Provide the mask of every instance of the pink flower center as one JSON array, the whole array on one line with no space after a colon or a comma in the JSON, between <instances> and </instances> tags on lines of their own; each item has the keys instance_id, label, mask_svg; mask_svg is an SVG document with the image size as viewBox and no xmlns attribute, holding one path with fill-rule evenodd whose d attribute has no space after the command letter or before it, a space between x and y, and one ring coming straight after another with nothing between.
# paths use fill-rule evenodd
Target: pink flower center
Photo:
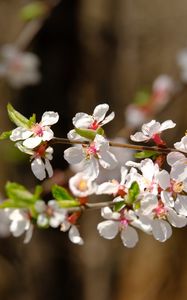
<instances>
[{"instance_id":1,"label":"pink flower center","mask_svg":"<svg viewBox=\"0 0 187 300\"><path fill-rule=\"evenodd\" d=\"M129 222L129 220L127 220L124 216L120 221L120 226L121 224L122 228L126 228L128 226Z\"/></svg>"},{"instance_id":2,"label":"pink flower center","mask_svg":"<svg viewBox=\"0 0 187 300\"><path fill-rule=\"evenodd\" d=\"M157 217L164 217L166 215L167 211L167 210L164 206L164 204L160 201L158 205L153 211Z\"/></svg>"},{"instance_id":3,"label":"pink flower center","mask_svg":"<svg viewBox=\"0 0 187 300\"><path fill-rule=\"evenodd\" d=\"M99 125L99 124L95 119L91 125L90 125L89 129L96 130L98 129Z\"/></svg>"},{"instance_id":4,"label":"pink flower center","mask_svg":"<svg viewBox=\"0 0 187 300\"><path fill-rule=\"evenodd\" d=\"M35 157L44 157L45 156L46 146L46 142L45 144L41 144L35 151Z\"/></svg>"},{"instance_id":5,"label":"pink flower center","mask_svg":"<svg viewBox=\"0 0 187 300\"><path fill-rule=\"evenodd\" d=\"M159 145L162 146L160 145L164 146L165 144L165 142L161 139L160 134L156 133L158 134L154 134L152 137L152 140L157 144L155 145Z\"/></svg>"},{"instance_id":6,"label":"pink flower center","mask_svg":"<svg viewBox=\"0 0 187 300\"><path fill-rule=\"evenodd\" d=\"M87 147L86 152L86 153L88 156L95 155L97 154L97 150L94 143L91 143L89 147Z\"/></svg>"},{"instance_id":7,"label":"pink flower center","mask_svg":"<svg viewBox=\"0 0 187 300\"><path fill-rule=\"evenodd\" d=\"M119 185L117 194L122 197L124 197L126 193L125 191L125 187L123 185Z\"/></svg>"},{"instance_id":8,"label":"pink flower center","mask_svg":"<svg viewBox=\"0 0 187 300\"><path fill-rule=\"evenodd\" d=\"M43 136L43 128L40 124L36 123L36 124L32 126L32 131L33 131L35 135L40 137Z\"/></svg>"}]
</instances>

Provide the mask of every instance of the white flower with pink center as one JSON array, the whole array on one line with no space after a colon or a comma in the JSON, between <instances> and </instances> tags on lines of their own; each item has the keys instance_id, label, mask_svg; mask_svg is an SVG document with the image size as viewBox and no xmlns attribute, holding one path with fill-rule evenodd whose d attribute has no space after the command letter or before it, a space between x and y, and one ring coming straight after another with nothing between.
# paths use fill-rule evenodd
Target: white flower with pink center
<instances>
[{"instance_id":1,"label":"white flower with pink center","mask_svg":"<svg viewBox=\"0 0 187 300\"><path fill-rule=\"evenodd\" d=\"M109 142L102 136L97 134L95 138L91 143L87 145L85 144L72 147L69 148L64 151L64 158L71 164L77 164L83 161L84 163L83 173L87 174L87 176L89 176L93 179L94 179L98 176L99 172L99 163L103 168L108 169L112 169L117 165L117 161L114 155L109 150Z\"/></svg>"},{"instance_id":2,"label":"white flower with pink center","mask_svg":"<svg viewBox=\"0 0 187 300\"><path fill-rule=\"evenodd\" d=\"M178 152L170 152L167 156L167 161L170 166L171 166L171 170L170 175L172 179L178 183L178 188L180 184L180 191L184 191L187 192L187 158L185 155L185 154ZM174 145L176 149L181 151L187 153L187 136L186 136L182 138L180 142L175 143Z\"/></svg>"},{"instance_id":3,"label":"white flower with pink center","mask_svg":"<svg viewBox=\"0 0 187 300\"><path fill-rule=\"evenodd\" d=\"M13 87L18 88L24 87L24 86L28 85L32 85L38 83L41 77L41 76L38 69L40 63L38 58L34 53L28 52L22 52L13 45L6 45L1 49L0 76L1 76L5 77L10 83Z\"/></svg>"},{"instance_id":4,"label":"white flower with pink center","mask_svg":"<svg viewBox=\"0 0 187 300\"><path fill-rule=\"evenodd\" d=\"M130 136L131 140L137 142L148 141L152 139L157 145L163 145L165 144L161 138L160 136L161 132L171 128L174 128L176 124L173 121L169 120L166 121L161 124L160 123L155 121L156 120L153 120L148 123L142 125L142 132L138 132L133 135Z\"/></svg>"},{"instance_id":5,"label":"white flower with pink center","mask_svg":"<svg viewBox=\"0 0 187 300\"><path fill-rule=\"evenodd\" d=\"M105 182L99 185L98 184L97 192L95 193L100 194L112 194L115 196L117 195L122 197L127 193L127 189L125 186L126 179L128 171L128 169L124 167L121 167L121 180L119 183L118 181L114 179L108 182Z\"/></svg>"},{"instance_id":6,"label":"white flower with pink center","mask_svg":"<svg viewBox=\"0 0 187 300\"><path fill-rule=\"evenodd\" d=\"M127 162L126 165L132 167L138 168L141 171L142 175L136 176L136 180L138 183L141 191L144 192L145 190L154 194L158 194L158 189L160 185L164 190L169 184L169 179L166 174L162 173L162 177L159 171L159 167L158 165L153 163L154 162L150 159L145 159L138 163L131 161Z\"/></svg>"},{"instance_id":7,"label":"white flower with pink center","mask_svg":"<svg viewBox=\"0 0 187 300\"><path fill-rule=\"evenodd\" d=\"M106 124L114 119L115 116L114 112L110 113L107 117L105 117L107 112L109 109L109 105L107 104L101 104L97 106L96 106L94 110L93 115L89 115L86 113L77 113L73 119L73 126L74 124L75 128L86 129L90 129L95 131L99 128ZM71 140L85 140L85 138L83 138L79 135L78 135L74 129L68 133L68 138Z\"/></svg>"},{"instance_id":8,"label":"white flower with pink center","mask_svg":"<svg viewBox=\"0 0 187 300\"><path fill-rule=\"evenodd\" d=\"M134 211L128 211L124 210L120 213L116 212L114 212L108 207L106 207L101 210L102 217L108 220L99 223L97 227L98 230L101 236L107 239L111 239L115 238L118 233L119 232L120 232L120 236L124 246L131 248L135 246L137 244L138 240L138 236L137 232L132 226L135 222L136 217L135 216L133 212Z\"/></svg>"},{"instance_id":9,"label":"white flower with pink center","mask_svg":"<svg viewBox=\"0 0 187 300\"><path fill-rule=\"evenodd\" d=\"M58 113L52 111L48 111L43 114L42 118L40 123L36 123L31 126L30 128L24 127L18 127L13 130L9 138L13 141L23 141L23 146L29 149L32 149L40 145L42 142L49 141L54 137L54 133L53 132L50 128L50 126L58 122L59 117Z\"/></svg>"},{"instance_id":10,"label":"white flower with pink center","mask_svg":"<svg viewBox=\"0 0 187 300\"><path fill-rule=\"evenodd\" d=\"M53 152L53 148L51 147L47 147L47 145L46 143L42 144L36 148L34 149L29 149L25 147L20 143L18 142L16 145L20 151L21 151L31 156L30 161L31 159L31 169L34 175L40 180L44 180L48 174L48 177L52 177L53 175L53 171L50 161L54 157L52 156Z\"/></svg>"},{"instance_id":11,"label":"white flower with pink center","mask_svg":"<svg viewBox=\"0 0 187 300\"><path fill-rule=\"evenodd\" d=\"M167 191L162 191L161 194L161 198L157 199L159 198L155 195L151 194L145 194L140 203L141 204L140 213L142 213L142 215L147 216L150 220L150 224L152 229L152 233L155 239L161 242L163 242L170 238L170 237L172 233L172 229L171 225L180 228L186 226L187 222L187 218L183 215L178 214L174 208L174 201L170 194L171 193L165 192Z\"/></svg>"}]
</instances>

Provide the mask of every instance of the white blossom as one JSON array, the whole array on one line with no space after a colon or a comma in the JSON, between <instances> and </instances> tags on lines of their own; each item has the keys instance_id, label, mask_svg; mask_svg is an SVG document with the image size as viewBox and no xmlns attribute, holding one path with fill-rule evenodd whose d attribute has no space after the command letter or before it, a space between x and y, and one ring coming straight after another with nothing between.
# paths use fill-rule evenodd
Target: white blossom
<instances>
[{"instance_id":1,"label":"white blossom","mask_svg":"<svg viewBox=\"0 0 187 300\"><path fill-rule=\"evenodd\" d=\"M147 194L142 198L140 211L141 211L143 215L147 216L150 220L150 224L152 229L152 233L155 239L161 242L163 242L170 238L170 237L172 233L172 229L171 225L180 228L186 226L187 222L187 218L183 215L178 214L174 208L174 201L169 192L163 191L161 193L161 199L160 199L155 195L151 194Z\"/></svg>"},{"instance_id":2,"label":"white blossom","mask_svg":"<svg viewBox=\"0 0 187 300\"><path fill-rule=\"evenodd\" d=\"M107 112L109 109L109 105L107 104L101 104L96 106L93 112L93 115L90 115L86 113L81 112L76 114L74 118L73 119L73 124L75 127L76 128L85 129L89 129L96 130L114 119L115 115L114 112L110 113L107 117L105 117ZM73 128L68 134L68 138L71 140L82 140L81 136L77 134L75 130ZM84 138L83 138L84 140L86 139Z\"/></svg>"},{"instance_id":3,"label":"white blossom","mask_svg":"<svg viewBox=\"0 0 187 300\"><path fill-rule=\"evenodd\" d=\"M51 177L53 176L53 171L50 161L54 157L52 156L53 152L53 148L51 147L46 147L46 145L45 143L34 149L29 149L25 147L20 143L18 142L16 145L20 151L30 155L31 156L30 161L31 159L31 169L34 175L40 180L42 180L46 178L46 176Z\"/></svg>"},{"instance_id":4,"label":"white blossom","mask_svg":"<svg viewBox=\"0 0 187 300\"><path fill-rule=\"evenodd\" d=\"M17 48L13 45L6 45L1 48L0 75L6 78L14 88L21 88L27 85L32 85L38 83L41 77L41 76L38 69L40 63L38 58L34 53L26 52L22 52Z\"/></svg>"},{"instance_id":5,"label":"white blossom","mask_svg":"<svg viewBox=\"0 0 187 300\"><path fill-rule=\"evenodd\" d=\"M94 140L88 145L80 145L69 148L64 151L64 158L71 164L77 164L83 161L84 161L84 173L90 176L94 179L98 176L99 172L99 164L104 168L108 169L112 169L116 166L117 162L116 158L115 157L109 150L109 142L102 136L97 134Z\"/></svg>"},{"instance_id":6,"label":"white blossom","mask_svg":"<svg viewBox=\"0 0 187 300\"><path fill-rule=\"evenodd\" d=\"M142 125L142 132L138 132L133 135L130 136L131 140L137 142L146 141L150 141L148 140L152 139L154 140L156 144L163 144L163 142L160 137L161 132L168 129L175 127L176 124L173 121L169 120L166 121L161 124L160 123L155 121L156 120L153 120L148 123Z\"/></svg>"},{"instance_id":7,"label":"white blossom","mask_svg":"<svg viewBox=\"0 0 187 300\"><path fill-rule=\"evenodd\" d=\"M18 237L25 233L24 243L28 243L31 239L33 230L33 226L30 220L29 214L25 211L20 209L13 209L9 215L10 225L10 232L14 235L12 236Z\"/></svg>"},{"instance_id":8,"label":"white blossom","mask_svg":"<svg viewBox=\"0 0 187 300\"><path fill-rule=\"evenodd\" d=\"M50 128L50 126L58 122L59 117L58 113L51 111L47 111L49 112L45 112L42 116L41 122L40 123L36 123L31 126L31 128L22 127L18 127L13 130L9 138L13 141L23 141L22 143L26 148L33 149L35 148L43 142L48 141L49 141L54 137L54 133L53 132Z\"/></svg>"},{"instance_id":9,"label":"white blossom","mask_svg":"<svg viewBox=\"0 0 187 300\"><path fill-rule=\"evenodd\" d=\"M124 211L123 215L117 212L112 212L112 210L108 207L106 207L102 209L101 213L104 218L108 220L106 221L100 222L97 226L97 228L101 236L107 239L111 239L115 238L118 233L119 232L120 232L120 236L124 246L131 248L135 246L138 241L138 235L136 231L130 224L134 225L133 224L135 217L134 213L133 215L132 212Z\"/></svg>"},{"instance_id":10,"label":"white blossom","mask_svg":"<svg viewBox=\"0 0 187 300\"><path fill-rule=\"evenodd\" d=\"M87 196L92 194L95 193L97 186L95 182L93 182L92 178L86 174L81 172L78 173L70 178L69 181L69 187L72 193L77 197L87 197Z\"/></svg>"},{"instance_id":11,"label":"white blossom","mask_svg":"<svg viewBox=\"0 0 187 300\"><path fill-rule=\"evenodd\" d=\"M35 208L38 213L37 220L37 225L43 227L50 226L54 228L56 228L60 226L66 218L67 214L66 210L62 208L60 208L57 202L58 201L52 200L48 201L47 205L43 200L37 200L35 204Z\"/></svg>"}]
</instances>

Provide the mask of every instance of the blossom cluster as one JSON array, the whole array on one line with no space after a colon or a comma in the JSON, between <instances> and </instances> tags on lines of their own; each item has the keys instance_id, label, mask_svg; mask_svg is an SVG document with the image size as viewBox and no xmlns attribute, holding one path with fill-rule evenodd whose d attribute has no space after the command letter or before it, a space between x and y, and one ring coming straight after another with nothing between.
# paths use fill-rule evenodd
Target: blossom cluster
<instances>
[{"instance_id":1,"label":"blossom cluster","mask_svg":"<svg viewBox=\"0 0 187 300\"><path fill-rule=\"evenodd\" d=\"M1 135L1 139L9 137L20 151L30 155L31 168L35 176L40 180L53 176L53 170L50 162L53 152L52 145L56 142L66 142L74 144L64 151L64 158L71 165L78 165L78 172L69 179L69 190L57 185L53 185L51 200L47 202L42 198L41 186L37 187L33 195L24 187L15 183L7 183L6 188L8 199L2 202L0 206L4 213L9 231L15 236L20 236L25 232L25 243L30 240L34 226L41 228L58 228L62 231L68 231L69 237L72 242L78 244L84 244L77 225L80 217L87 209L96 208L101 209L101 215L103 219L97 226L99 234L106 239L113 239L119 233L124 246L130 248L135 246L138 241L138 231L141 230L161 242L165 242L172 235L172 227L180 228L187 225L187 136L182 137L181 141L175 143L172 149L168 148L162 136L163 131L174 128L176 124L170 120L160 123L155 120L143 124L141 130L131 135L130 139L134 142L152 142L154 146L141 146L113 143L106 138L103 126L114 119L114 111L107 115L109 108L108 104L98 104L91 115L84 113L77 113L73 119L74 128L67 135L68 139L55 138L51 128L59 119L58 113L50 111L44 113L39 124L34 114L28 119L18 112L9 103L8 113L11 120L18 126L10 132L5 132ZM111 149L113 145L121 147L121 153L125 152L128 147L135 150L141 148L141 152L136 153L135 157L141 161L128 160L124 162L119 160ZM115 170L120 163L120 175L102 182L99 178L102 169L107 170ZM91 195L104 195L110 196L110 201L93 203L88 201ZM167 161L167 170L163 167Z\"/></svg>"}]
</instances>

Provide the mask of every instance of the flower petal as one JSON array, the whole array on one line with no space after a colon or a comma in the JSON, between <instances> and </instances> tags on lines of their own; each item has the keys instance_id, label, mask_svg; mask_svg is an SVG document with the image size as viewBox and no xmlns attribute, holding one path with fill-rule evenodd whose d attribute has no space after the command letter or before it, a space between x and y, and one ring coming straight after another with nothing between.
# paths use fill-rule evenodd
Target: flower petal
<instances>
[{"instance_id":1,"label":"flower petal","mask_svg":"<svg viewBox=\"0 0 187 300\"><path fill-rule=\"evenodd\" d=\"M172 229L169 223L163 220L160 220L156 219L152 221L152 232L155 239L161 242L164 242L171 237L172 233Z\"/></svg>"},{"instance_id":2,"label":"flower petal","mask_svg":"<svg viewBox=\"0 0 187 300\"><path fill-rule=\"evenodd\" d=\"M125 246L129 248L133 248L137 243L139 239L138 236L137 232L133 227L129 226L126 227L126 228L121 231L121 238L124 245Z\"/></svg>"},{"instance_id":3,"label":"flower petal","mask_svg":"<svg viewBox=\"0 0 187 300\"><path fill-rule=\"evenodd\" d=\"M16 127L18 128L15 128L12 132L10 136L10 140L14 141L23 140L28 138L34 133L30 130L29 130L26 128L20 127Z\"/></svg>"},{"instance_id":4,"label":"flower petal","mask_svg":"<svg viewBox=\"0 0 187 300\"><path fill-rule=\"evenodd\" d=\"M103 168L108 169L114 169L117 165L118 163L114 154L108 151L107 151L103 154L102 152L102 156L99 160L100 163Z\"/></svg>"},{"instance_id":5,"label":"flower petal","mask_svg":"<svg viewBox=\"0 0 187 300\"><path fill-rule=\"evenodd\" d=\"M152 194L148 194L144 196L140 203L141 203L141 211L142 211L144 215L150 215L148 214L152 213L153 209L155 209L156 208L158 204L158 200L156 196Z\"/></svg>"},{"instance_id":6,"label":"flower petal","mask_svg":"<svg viewBox=\"0 0 187 300\"><path fill-rule=\"evenodd\" d=\"M42 139L43 141L47 141L51 140L54 136L54 134L52 130L48 127L49 128L46 128L43 132Z\"/></svg>"},{"instance_id":7,"label":"flower petal","mask_svg":"<svg viewBox=\"0 0 187 300\"><path fill-rule=\"evenodd\" d=\"M76 226L74 225L72 225L69 231L69 235L68 233L70 241L76 244L83 245L84 243L83 239L80 237L80 234Z\"/></svg>"},{"instance_id":8,"label":"flower petal","mask_svg":"<svg viewBox=\"0 0 187 300\"><path fill-rule=\"evenodd\" d=\"M109 109L109 105L107 104L99 104L101 105L97 105L94 110L93 115L94 119L98 122L101 122L104 118L106 114Z\"/></svg>"},{"instance_id":9,"label":"flower petal","mask_svg":"<svg viewBox=\"0 0 187 300\"><path fill-rule=\"evenodd\" d=\"M101 123L102 126L108 123L114 119L115 115L115 113L113 112L109 114Z\"/></svg>"},{"instance_id":10,"label":"flower petal","mask_svg":"<svg viewBox=\"0 0 187 300\"><path fill-rule=\"evenodd\" d=\"M177 152L170 152L167 156L167 163L171 166L172 166L178 161L185 158L184 154Z\"/></svg>"},{"instance_id":11,"label":"flower petal","mask_svg":"<svg viewBox=\"0 0 187 300\"><path fill-rule=\"evenodd\" d=\"M168 210L168 214L167 216L168 220L174 227L181 228L187 225L187 218L185 216L179 215L172 209L170 209Z\"/></svg>"},{"instance_id":12,"label":"flower petal","mask_svg":"<svg viewBox=\"0 0 187 300\"><path fill-rule=\"evenodd\" d=\"M110 182L105 182L98 186L96 194L113 194L117 193L119 184L114 183Z\"/></svg>"},{"instance_id":13,"label":"flower petal","mask_svg":"<svg viewBox=\"0 0 187 300\"><path fill-rule=\"evenodd\" d=\"M23 141L23 146L25 146L27 148L32 149L36 147L42 142L42 138L38 136L34 136L36 137L31 137Z\"/></svg>"},{"instance_id":14,"label":"flower petal","mask_svg":"<svg viewBox=\"0 0 187 300\"><path fill-rule=\"evenodd\" d=\"M167 120L165 121L161 124L159 132L160 131L161 132L167 129L174 128L176 126L176 122L175 124L172 120Z\"/></svg>"},{"instance_id":15,"label":"flower petal","mask_svg":"<svg viewBox=\"0 0 187 300\"><path fill-rule=\"evenodd\" d=\"M71 147L65 150L64 152L64 156L65 160L69 161L67 162L71 164L76 164L81 162L82 161L84 157L82 147L78 147L74 146L76 147Z\"/></svg>"},{"instance_id":16,"label":"flower petal","mask_svg":"<svg viewBox=\"0 0 187 300\"><path fill-rule=\"evenodd\" d=\"M119 222L114 221L110 220L106 220L108 221L104 221L98 224L97 227L98 230L100 235L105 238L108 239L112 239L117 235L119 226Z\"/></svg>"},{"instance_id":17,"label":"flower petal","mask_svg":"<svg viewBox=\"0 0 187 300\"><path fill-rule=\"evenodd\" d=\"M29 228L27 230L25 234L24 243L25 244L29 243L32 237L33 233L34 226L31 224L29 224Z\"/></svg>"},{"instance_id":18,"label":"flower petal","mask_svg":"<svg viewBox=\"0 0 187 300\"><path fill-rule=\"evenodd\" d=\"M40 180L43 180L46 176L45 166L41 158L37 158L33 160L31 164L31 167L32 171L36 177Z\"/></svg>"},{"instance_id":19,"label":"flower petal","mask_svg":"<svg viewBox=\"0 0 187 300\"><path fill-rule=\"evenodd\" d=\"M93 117L85 113L79 112L81 113L77 113L73 119L73 125L77 128L89 128L91 124L93 121Z\"/></svg>"},{"instance_id":20,"label":"flower petal","mask_svg":"<svg viewBox=\"0 0 187 300\"><path fill-rule=\"evenodd\" d=\"M45 167L48 174L49 178L53 176L53 169L49 160L47 159L45 159Z\"/></svg>"},{"instance_id":21,"label":"flower petal","mask_svg":"<svg viewBox=\"0 0 187 300\"><path fill-rule=\"evenodd\" d=\"M45 112L42 116L41 123L44 126L48 125L52 125L58 122L59 118L59 114L56 112L50 111Z\"/></svg>"},{"instance_id":22,"label":"flower petal","mask_svg":"<svg viewBox=\"0 0 187 300\"><path fill-rule=\"evenodd\" d=\"M165 170L160 171L156 176L155 176L158 181L159 186L163 189L165 190L166 189L170 186L170 177L169 173Z\"/></svg>"},{"instance_id":23,"label":"flower petal","mask_svg":"<svg viewBox=\"0 0 187 300\"><path fill-rule=\"evenodd\" d=\"M178 214L185 216L187 216L187 196L178 195L178 196L175 202L175 210L176 210Z\"/></svg>"},{"instance_id":24,"label":"flower petal","mask_svg":"<svg viewBox=\"0 0 187 300\"><path fill-rule=\"evenodd\" d=\"M137 132L133 135L130 135L130 139L133 141L137 142L146 141L150 139L151 138L145 135L141 132Z\"/></svg>"}]
</instances>

